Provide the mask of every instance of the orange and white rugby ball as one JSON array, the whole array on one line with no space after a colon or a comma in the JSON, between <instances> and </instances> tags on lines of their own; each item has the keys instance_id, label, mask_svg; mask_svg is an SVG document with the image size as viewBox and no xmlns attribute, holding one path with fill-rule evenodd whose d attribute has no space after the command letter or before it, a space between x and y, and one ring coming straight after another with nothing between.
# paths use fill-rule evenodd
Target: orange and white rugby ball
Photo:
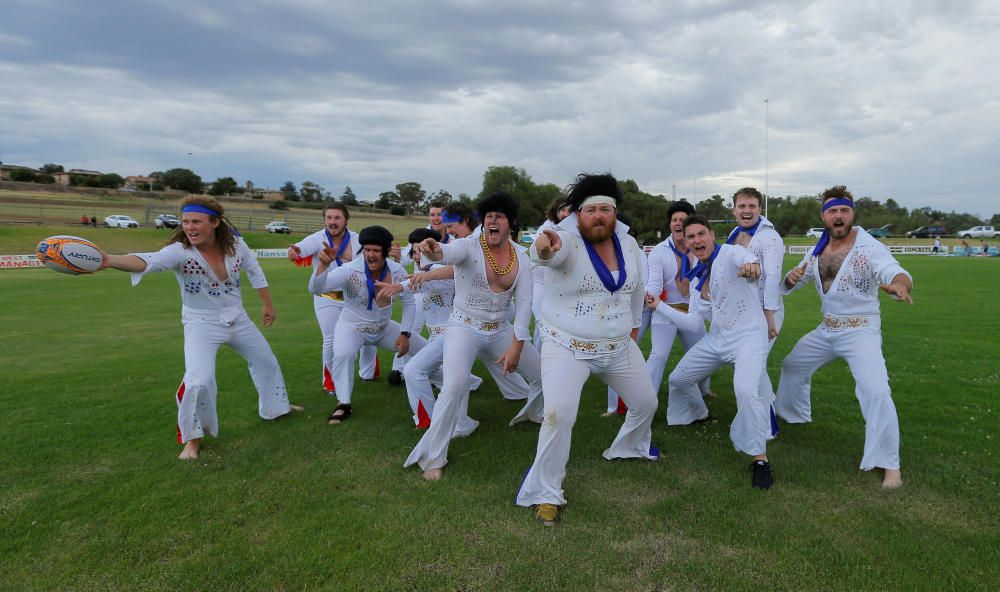
<instances>
[{"instance_id":1,"label":"orange and white rugby ball","mask_svg":"<svg viewBox=\"0 0 1000 592\"><path fill-rule=\"evenodd\" d=\"M93 243L80 237L67 235L58 235L43 239L38 245L36 251L36 258L46 266L58 272L74 275L88 274L98 270L103 262L103 257L99 248Z\"/></svg>"}]
</instances>

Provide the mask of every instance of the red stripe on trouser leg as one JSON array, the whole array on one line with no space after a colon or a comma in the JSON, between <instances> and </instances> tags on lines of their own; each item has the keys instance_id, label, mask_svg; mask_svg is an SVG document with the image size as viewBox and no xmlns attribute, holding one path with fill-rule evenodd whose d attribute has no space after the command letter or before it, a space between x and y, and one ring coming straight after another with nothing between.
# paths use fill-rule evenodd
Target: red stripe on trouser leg
<instances>
[{"instance_id":1,"label":"red stripe on trouser leg","mask_svg":"<svg viewBox=\"0 0 1000 592\"><path fill-rule=\"evenodd\" d=\"M178 405L183 399L185 391L185 384L186 383L182 382L179 387L175 395ZM179 424L176 427L177 436L177 440L179 444L183 444L182 436Z\"/></svg>"},{"instance_id":2,"label":"red stripe on trouser leg","mask_svg":"<svg viewBox=\"0 0 1000 592\"><path fill-rule=\"evenodd\" d=\"M418 420L417 429L424 429L429 428L431 422L430 418L425 409L422 402L418 402L418 406L417 413Z\"/></svg>"},{"instance_id":3,"label":"red stripe on trouser leg","mask_svg":"<svg viewBox=\"0 0 1000 592\"><path fill-rule=\"evenodd\" d=\"M623 400L619 395L618 400L617 414L624 415L627 413L628 409Z\"/></svg>"},{"instance_id":4,"label":"red stripe on trouser leg","mask_svg":"<svg viewBox=\"0 0 1000 592\"><path fill-rule=\"evenodd\" d=\"M375 366L374 372L372 378L373 380L379 378L380 374L380 370L379 361L378 357L376 357Z\"/></svg>"},{"instance_id":5,"label":"red stripe on trouser leg","mask_svg":"<svg viewBox=\"0 0 1000 592\"><path fill-rule=\"evenodd\" d=\"M323 368L323 387L325 391L331 392L335 392L335 386L330 372L324 363Z\"/></svg>"}]
</instances>

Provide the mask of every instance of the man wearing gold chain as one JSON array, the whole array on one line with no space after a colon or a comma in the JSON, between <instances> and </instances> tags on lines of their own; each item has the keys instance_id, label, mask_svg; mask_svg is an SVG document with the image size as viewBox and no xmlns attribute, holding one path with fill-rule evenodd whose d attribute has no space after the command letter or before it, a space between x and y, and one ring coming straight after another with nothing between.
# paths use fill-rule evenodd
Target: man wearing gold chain
<instances>
[{"instance_id":1,"label":"man wearing gold chain","mask_svg":"<svg viewBox=\"0 0 1000 592\"><path fill-rule=\"evenodd\" d=\"M480 201L477 207L482 224L481 234L443 244L429 238L418 245L423 257L431 262L454 266L455 296L451 320L444 334L443 388L436 403L430 426L403 465L420 464L425 479L435 481L441 478L443 467L447 464L448 449L460 411L466 407L472 366L477 356L496 361L505 372L518 372L529 385L530 396L527 404L511 423L526 420L541 422L541 384L539 355L531 344L529 327L532 295L531 264L526 253L511 240L511 230L517 228L518 202L506 192L497 192ZM513 326L507 319L512 304L515 308Z\"/></svg>"},{"instance_id":2,"label":"man wearing gold chain","mask_svg":"<svg viewBox=\"0 0 1000 592\"><path fill-rule=\"evenodd\" d=\"M548 527L554 524L566 500L562 486L570 451L571 433L577 415L583 385L592 373L617 391L628 407L626 418L615 440L602 456L607 459L635 458L655 460L659 452L651 447L651 424L658 404L642 353L635 341L642 319L645 279L644 254L634 238L627 234L628 227L616 219L621 195L616 179L610 174L595 175L581 174L566 194L572 213L554 229L545 229L530 248L532 260L546 269L544 283L546 288L537 325L542 335L544 414L534 461L515 500L519 506L536 506L536 517Z\"/></svg>"}]
</instances>

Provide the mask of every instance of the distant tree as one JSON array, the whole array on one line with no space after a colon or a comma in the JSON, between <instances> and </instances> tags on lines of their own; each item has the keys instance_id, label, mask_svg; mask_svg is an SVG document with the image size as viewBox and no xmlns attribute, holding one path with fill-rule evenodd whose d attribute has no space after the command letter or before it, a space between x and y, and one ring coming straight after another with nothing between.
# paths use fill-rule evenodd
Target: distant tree
<instances>
[{"instance_id":1,"label":"distant tree","mask_svg":"<svg viewBox=\"0 0 1000 592\"><path fill-rule=\"evenodd\" d=\"M216 178L218 179L213 183L209 193L214 196L230 195L240 192L240 187L233 177L228 177Z\"/></svg>"},{"instance_id":2,"label":"distant tree","mask_svg":"<svg viewBox=\"0 0 1000 592\"><path fill-rule=\"evenodd\" d=\"M88 175L70 174L69 183L71 186L86 187L90 187L95 188L100 187L100 176Z\"/></svg>"},{"instance_id":3,"label":"distant tree","mask_svg":"<svg viewBox=\"0 0 1000 592\"><path fill-rule=\"evenodd\" d=\"M171 188L184 191L191 193L201 193L203 189L203 183L201 177L190 170L185 168L175 168L162 173L159 178L164 185Z\"/></svg>"},{"instance_id":4,"label":"distant tree","mask_svg":"<svg viewBox=\"0 0 1000 592\"><path fill-rule=\"evenodd\" d=\"M720 195L716 194L709 198L697 203L695 207L698 213L706 216L711 220L731 220L733 215L730 209Z\"/></svg>"},{"instance_id":5,"label":"distant tree","mask_svg":"<svg viewBox=\"0 0 1000 592\"><path fill-rule=\"evenodd\" d=\"M299 201L300 198L295 185L292 181L286 181L280 189L284 200L291 201Z\"/></svg>"},{"instance_id":6,"label":"distant tree","mask_svg":"<svg viewBox=\"0 0 1000 592\"><path fill-rule=\"evenodd\" d=\"M35 180L36 183L51 184L55 182L55 178L53 175L45 173L40 173L36 175Z\"/></svg>"},{"instance_id":7,"label":"distant tree","mask_svg":"<svg viewBox=\"0 0 1000 592\"><path fill-rule=\"evenodd\" d=\"M322 201L325 197L329 195L322 186L310 181L306 181L302 183L299 193L303 201L308 202L317 202Z\"/></svg>"},{"instance_id":8,"label":"distant tree","mask_svg":"<svg viewBox=\"0 0 1000 592\"><path fill-rule=\"evenodd\" d=\"M510 194L520 202L519 222L522 227L537 225L541 223L544 218L544 211L548 204L543 202L545 192L539 192L538 187L524 168L506 166L491 166L484 172L482 188L478 196L480 200L497 191L504 191Z\"/></svg>"},{"instance_id":9,"label":"distant tree","mask_svg":"<svg viewBox=\"0 0 1000 592\"><path fill-rule=\"evenodd\" d=\"M895 200L891 198L888 198L885 203L885 206L889 214L893 216L900 216L904 217L908 215L906 208L901 208Z\"/></svg>"},{"instance_id":10,"label":"distant tree","mask_svg":"<svg viewBox=\"0 0 1000 592\"><path fill-rule=\"evenodd\" d=\"M398 194L391 192L384 192L380 193L378 198L375 203L375 208L388 210L394 205L398 204L399 198Z\"/></svg>"},{"instance_id":11,"label":"distant tree","mask_svg":"<svg viewBox=\"0 0 1000 592\"><path fill-rule=\"evenodd\" d=\"M627 218L630 230L641 244L655 244L666 236L668 222L666 218L668 203L663 196L650 194L641 190L633 179L627 179L619 182L619 188L622 194L619 210L621 216ZM551 191L549 201L555 198L560 193Z\"/></svg>"},{"instance_id":12,"label":"distant tree","mask_svg":"<svg viewBox=\"0 0 1000 592\"><path fill-rule=\"evenodd\" d=\"M343 193L340 197L340 201L346 205L351 206L358 205L358 201L353 191L350 186L346 186Z\"/></svg>"},{"instance_id":13,"label":"distant tree","mask_svg":"<svg viewBox=\"0 0 1000 592\"><path fill-rule=\"evenodd\" d=\"M429 211L429 208L432 203L449 203L455 200L453 197L448 191L441 189L436 192L425 197L424 202L420 205L420 209L423 213Z\"/></svg>"},{"instance_id":14,"label":"distant tree","mask_svg":"<svg viewBox=\"0 0 1000 592\"><path fill-rule=\"evenodd\" d=\"M64 172L64 168L62 165L51 163L45 163L40 169L41 172L46 173L57 173Z\"/></svg>"},{"instance_id":15,"label":"distant tree","mask_svg":"<svg viewBox=\"0 0 1000 592\"><path fill-rule=\"evenodd\" d=\"M124 185L124 178L115 173L108 173L100 175L98 178L98 185L99 187L116 189Z\"/></svg>"},{"instance_id":16,"label":"distant tree","mask_svg":"<svg viewBox=\"0 0 1000 592\"><path fill-rule=\"evenodd\" d=\"M990 220L990 225L992 225L996 226L1000 225L1000 213L997 213L992 216Z\"/></svg>"},{"instance_id":17,"label":"distant tree","mask_svg":"<svg viewBox=\"0 0 1000 592\"><path fill-rule=\"evenodd\" d=\"M401 205L405 209L406 213L411 213L417 210L424 201L426 197L426 193L418 182L411 181L402 183L396 185L395 189L398 196L398 201L396 205Z\"/></svg>"}]
</instances>

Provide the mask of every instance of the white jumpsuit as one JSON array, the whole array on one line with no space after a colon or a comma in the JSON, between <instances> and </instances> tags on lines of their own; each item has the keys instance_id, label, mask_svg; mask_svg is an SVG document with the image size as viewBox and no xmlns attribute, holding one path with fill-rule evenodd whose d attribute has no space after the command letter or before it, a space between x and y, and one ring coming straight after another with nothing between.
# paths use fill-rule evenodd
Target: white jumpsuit
<instances>
[{"instance_id":1,"label":"white jumpsuit","mask_svg":"<svg viewBox=\"0 0 1000 592\"><path fill-rule=\"evenodd\" d=\"M822 324L799 340L783 362L775 406L778 416L791 423L805 423L812 421L810 395L811 377L818 368L837 358L845 359L855 380L855 391L865 423L865 443L860 469L900 469L898 417L891 395L885 362L882 351L881 322L878 294L880 283L889 284L898 273L911 277L892 256L887 247L856 226L856 238L828 292L823 294L822 282L818 280L819 259L807 254L802 263L809 261L804 277L790 291L782 286L784 293L793 291L814 280L821 302Z\"/></svg>"},{"instance_id":2,"label":"white jumpsuit","mask_svg":"<svg viewBox=\"0 0 1000 592\"><path fill-rule=\"evenodd\" d=\"M343 291L344 307L335 332L332 372L337 389L336 394L338 401L343 404L351 404L354 383L353 368L359 352L364 345L374 345L393 352L401 330L412 331L415 310L412 293L405 293L399 298L402 302L402 318L400 324L392 320L392 303L381 309L371 297L366 275L367 265L363 257L359 257L339 267L329 267L321 273L314 274L310 280L309 289L314 295L334 291ZM406 277L406 270L393 260L386 260L385 264L388 268L385 279L380 280L386 283L399 283ZM426 340L418 334L411 334L407 357L417 352L426 344Z\"/></svg>"},{"instance_id":3,"label":"white jumpsuit","mask_svg":"<svg viewBox=\"0 0 1000 592\"><path fill-rule=\"evenodd\" d=\"M706 333L704 325L697 326L690 330L679 329L663 315L653 315L650 323L651 331L651 350L646 362L648 372L655 391L659 393L663 380L664 369L670 355L675 339L679 335L684 351L690 350ZM646 293L657 298L665 298L664 302L669 306L685 309L689 299L682 294L677 284L677 277L680 271L677 259L672 248L673 242L672 236L667 239L656 245L649 255L649 272L645 289ZM710 388L710 376L705 378L699 386L702 393L706 394Z\"/></svg>"},{"instance_id":4,"label":"white jumpsuit","mask_svg":"<svg viewBox=\"0 0 1000 592\"><path fill-rule=\"evenodd\" d=\"M771 222L765 217L761 215L759 224L747 247L761 262L761 276L758 283L759 302L762 308L772 312L776 330L780 333L783 324L784 312L781 286L784 277L781 271L784 254L784 246L783 241ZM773 402L775 397L774 390L767 371L767 357L776 340L768 339L763 371L760 378L760 391L767 400ZM777 436L778 428L772 407L770 414L772 421L772 436ZM739 230L735 229L730 235L730 239Z\"/></svg>"},{"instance_id":5,"label":"white jumpsuit","mask_svg":"<svg viewBox=\"0 0 1000 592\"><path fill-rule=\"evenodd\" d=\"M629 408L622 426L612 444L603 454L605 459L634 458L655 459L658 455L651 448L651 423L658 404L638 346L630 337L631 329L640 327L644 295L644 255L634 239L626 234L627 227L618 221L615 231L620 241L626 277L621 288L611 292L599 278L578 230L576 214L571 214L558 226L562 247L548 260L540 260L534 247L530 249L533 261L546 267L545 286L540 327L543 336L542 353L542 379L544 395L544 414L534 462L526 475L516 498L516 505L527 506L543 503L564 505L566 500L562 486L570 451L572 429L577 416L582 388L589 376L593 373L618 392ZM618 282L620 269L612 273L612 278Z\"/></svg>"},{"instance_id":6,"label":"white jumpsuit","mask_svg":"<svg viewBox=\"0 0 1000 592\"><path fill-rule=\"evenodd\" d=\"M689 308L686 314L660 302L656 314L663 314L680 327L686 328L710 322L711 326L706 336L686 352L670 375L667 415L667 425L686 425L708 417L708 409L697 385L700 380L727 364L735 366L733 384L737 405L737 413L731 425L730 436L736 450L751 455L764 454L770 433L770 399L760 392L760 374L764 369L767 347L767 326L763 311L759 305L757 284L737 276L741 265L756 262L757 258L745 248L737 245L722 245L712 266L709 278L709 301L705 300L693 280L689 301Z\"/></svg>"},{"instance_id":7,"label":"white jumpsuit","mask_svg":"<svg viewBox=\"0 0 1000 592\"><path fill-rule=\"evenodd\" d=\"M609 386L607 389L607 414L617 413L623 415L627 413L627 405L619 397L616 391ZM636 343L641 343L646 331L650 329L652 317L651 311L643 305L642 311L642 315L636 338ZM648 279L649 273L648 256L644 250L640 247L643 257L643 263L644 269L643 276ZM545 268L542 266L536 266L536 268ZM654 385L654 392L658 389Z\"/></svg>"},{"instance_id":8,"label":"white jumpsuit","mask_svg":"<svg viewBox=\"0 0 1000 592\"><path fill-rule=\"evenodd\" d=\"M510 348L514 339L524 342L516 372L524 378L530 389L528 402L511 423L527 420L540 421L542 401L539 355L530 342L529 322L532 293L531 265L523 247L515 246L518 259L517 275L512 287L498 294L489 286L485 258L477 235L441 244L442 256L440 263L454 266L455 298L451 318L443 337L444 385L436 403L430 426L404 463L406 467L417 464L425 471L442 468L447 464L448 447L458 421L467 406L471 369L476 357L497 360ZM516 301L513 327L507 319L514 297Z\"/></svg>"},{"instance_id":9,"label":"white jumpsuit","mask_svg":"<svg viewBox=\"0 0 1000 592\"><path fill-rule=\"evenodd\" d=\"M337 323L343 309L343 294L339 291L332 291L324 294L314 295L314 310L322 336L322 376L323 388L331 393L336 389L331 373L334 344L334 335ZM309 235L294 245L300 249L300 258L296 265L312 265L313 269L320 263L317 255L330 240L324 228ZM377 378L377 347L365 346L360 353L359 374L364 379ZM355 258L360 248L357 234L347 230L351 238L345 248ZM342 264L334 262L336 266Z\"/></svg>"},{"instance_id":10,"label":"white jumpsuit","mask_svg":"<svg viewBox=\"0 0 1000 592\"><path fill-rule=\"evenodd\" d=\"M247 361L252 380L258 393L258 411L261 418L269 420L289 413L290 406L283 377L278 362L263 335L249 318L242 305L240 271L245 271L253 289L267 288L267 281L256 259L243 240L239 238L235 256L225 256L227 278L219 279L197 248L186 248L180 243L173 243L156 252L134 254L146 263L145 271L131 274L132 286L137 285L147 273L169 270L174 272L181 290L184 333L185 375L176 393L178 438L180 444L209 435L218 436L218 420L216 407L217 387L215 375L216 354L222 344L228 345Z\"/></svg>"}]
</instances>

